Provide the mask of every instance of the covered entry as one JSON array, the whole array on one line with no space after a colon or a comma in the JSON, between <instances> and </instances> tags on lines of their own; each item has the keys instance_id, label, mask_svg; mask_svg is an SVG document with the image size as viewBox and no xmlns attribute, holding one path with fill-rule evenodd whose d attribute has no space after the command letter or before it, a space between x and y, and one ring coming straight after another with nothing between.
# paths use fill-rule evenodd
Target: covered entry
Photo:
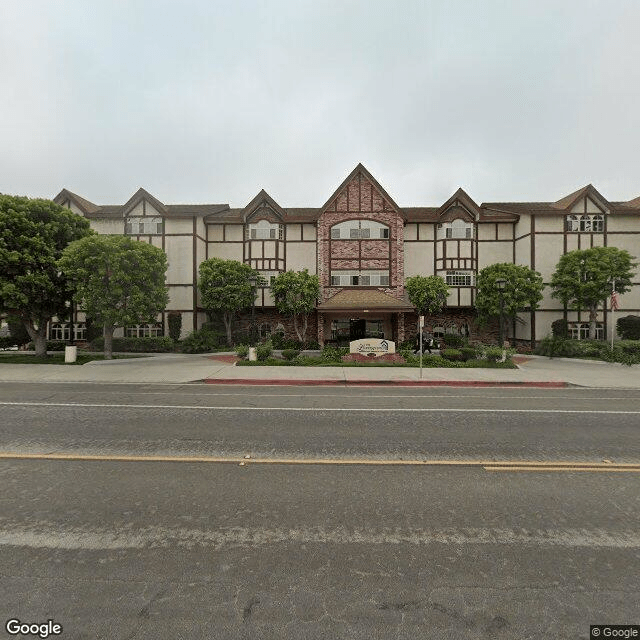
<instances>
[{"instance_id":1,"label":"covered entry","mask_svg":"<svg viewBox=\"0 0 640 640\"><path fill-rule=\"evenodd\" d=\"M346 345L351 341L366 338L385 338L398 343L405 339L404 324L404 314L414 310L411 304L378 290L343 289L328 300L318 305L318 340L321 345L327 344Z\"/></svg>"}]
</instances>

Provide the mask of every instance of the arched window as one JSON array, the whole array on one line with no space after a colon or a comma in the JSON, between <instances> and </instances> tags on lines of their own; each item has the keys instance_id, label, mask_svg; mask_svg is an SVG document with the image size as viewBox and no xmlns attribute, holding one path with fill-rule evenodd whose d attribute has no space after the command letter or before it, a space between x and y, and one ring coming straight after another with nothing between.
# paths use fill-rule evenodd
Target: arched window
<instances>
[{"instance_id":1,"label":"arched window","mask_svg":"<svg viewBox=\"0 0 640 640\"><path fill-rule=\"evenodd\" d=\"M592 229L592 225L591 216L587 215L583 215L580 219L580 231L586 232L590 232Z\"/></svg>"},{"instance_id":2,"label":"arched window","mask_svg":"<svg viewBox=\"0 0 640 640\"><path fill-rule=\"evenodd\" d=\"M331 227L331 239L387 239L391 236L389 227L379 222L371 220L351 220L339 223Z\"/></svg>"},{"instance_id":3,"label":"arched window","mask_svg":"<svg viewBox=\"0 0 640 640\"><path fill-rule=\"evenodd\" d=\"M247 224L246 237L248 239L277 239L282 240L284 233L284 226L276 223L272 223L263 219L256 223Z\"/></svg>"},{"instance_id":4,"label":"arched window","mask_svg":"<svg viewBox=\"0 0 640 640\"><path fill-rule=\"evenodd\" d=\"M566 230L571 232L580 231L580 222L577 216L573 215L566 216Z\"/></svg>"},{"instance_id":5,"label":"arched window","mask_svg":"<svg viewBox=\"0 0 640 640\"><path fill-rule=\"evenodd\" d=\"M135 337L139 338L148 337L159 337L163 335L163 330L162 323L150 323L146 324L140 324L129 326L125 328L125 337Z\"/></svg>"},{"instance_id":6,"label":"arched window","mask_svg":"<svg viewBox=\"0 0 640 640\"><path fill-rule=\"evenodd\" d=\"M271 334L272 333L271 328L271 324L269 323L261 323L259 326L259 335L261 339L263 339L268 338Z\"/></svg>"},{"instance_id":7,"label":"arched window","mask_svg":"<svg viewBox=\"0 0 640 640\"><path fill-rule=\"evenodd\" d=\"M604 217L600 214L592 216L592 232L604 232Z\"/></svg>"},{"instance_id":8,"label":"arched window","mask_svg":"<svg viewBox=\"0 0 640 640\"><path fill-rule=\"evenodd\" d=\"M445 223L445 237L449 239L469 239L473 237L473 224L460 218L455 218L451 223Z\"/></svg>"},{"instance_id":9,"label":"arched window","mask_svg":"<svg viewBox=\"0 0 640 640\"><path fill-rule=\"evenodd\" d=\"M585 340L589 339L590 327L590 322L569 322L568 324L569 338L577 340ZM599 322L596 325L596 329L595 340L604 340L604 327L603 323Z\"/></svg>"}]
</instances>

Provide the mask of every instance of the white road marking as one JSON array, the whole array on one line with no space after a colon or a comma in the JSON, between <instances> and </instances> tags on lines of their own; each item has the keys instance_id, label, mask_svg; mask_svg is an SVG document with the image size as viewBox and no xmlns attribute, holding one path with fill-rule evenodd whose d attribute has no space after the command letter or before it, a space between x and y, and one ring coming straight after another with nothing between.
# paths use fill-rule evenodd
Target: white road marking
<instances>
[{"instance_id":1,"label":"white road marking","mask_svg":"<svg viewBox=\"0 0 640 640\"><path fill-rule=\"evenodd\" d=\"M404 407L388 408L370 408L304 407L205 406L199 405L161 405L139 404L87 403L56 403L34 402L0 402L0 406L5 406L85 408L161 409L176 409L200 411L225 410L234 411L263 411L310 412L391 412L395 413L406 412L446 413L450 412L473 413L517 413L582 414L639 415L640 411L602 410L539 409L456 408L408 408Z\"/></svg>"},{"instance_id":2,"label":"white road marking","mask_svg":"<svg viewBox=\"0 0 640 640\"><path fill-rule=\"evenodd\" d=\"M316 527L271 529L242 527L233 527L211 530L180 527L150 526L137 529L133 527L113 529L88 525L75 527L49 522L39 522L29 526L7 523L0 526L0 546L74 550L158 549L206 547L215 551L227 548L251 548L286 544L361 545L402 545L423 546L437 544L460 546L473 545L489 545L542 547L640 549L640 532L631 530L614 532L601 529L552 529L466 528L416 529L382 528L378 530Z\"/></svg>"}]
</instances>

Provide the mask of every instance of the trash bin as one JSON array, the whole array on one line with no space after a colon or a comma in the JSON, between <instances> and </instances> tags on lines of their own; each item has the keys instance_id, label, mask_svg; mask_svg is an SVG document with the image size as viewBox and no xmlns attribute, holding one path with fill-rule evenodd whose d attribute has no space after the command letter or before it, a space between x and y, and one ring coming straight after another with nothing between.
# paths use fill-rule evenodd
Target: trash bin
<instances>
[{"instance_id":1,"label":"trash bin","mask_svg":"<svg viewBox=\"0 0 640 640\"><path fill-rule=\"evenodd\" d=\"M249 347L249 352L248 357L249 361L255 361L257 360L257 356L256 349L255 347Z\"/></svg>"},{"instance_id":2,"label":"trash bin","mask_svg":"<svg viewBox=\"0 0 640 640\"><path fill-rule=\"evenodd\" d=\"M72 363L76 362L77 358L77 346L65 346L65 363Z\"/></svg>"}]
</instances>

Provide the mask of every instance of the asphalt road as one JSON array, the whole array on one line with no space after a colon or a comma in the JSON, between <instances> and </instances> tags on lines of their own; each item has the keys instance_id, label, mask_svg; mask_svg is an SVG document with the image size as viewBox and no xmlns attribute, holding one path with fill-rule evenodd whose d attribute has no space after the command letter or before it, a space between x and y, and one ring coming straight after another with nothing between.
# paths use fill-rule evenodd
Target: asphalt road
<instances>
[{"instance_id":1,"label":"asphalt road","mask_svg":"<svg viewBox=\"0 0 640 640\"><path fill-rule=\"evenodd\" d=\"M640 394L610 390L436 389L219 388L196 385L32 385L0 384L0 593L3 618L39 623L51 618L64 626L63 638L147 639L155 638L588 638L590 623L640 623L640 473L622 470L488 471L486 465L393 466L385 463L399 460L464 461L491 460L640 463ZM254 459L287 458L293 461L361 459L362 465L255 464ZM179 455L181 462L115 460L111 457ZM70 455L66 460L6 458L7 453L51 454ZM198 456L240 457L245 464L189 461ZM105 457L100 460L76 459L91 454Z\"/></svg>"}]
</instances>

